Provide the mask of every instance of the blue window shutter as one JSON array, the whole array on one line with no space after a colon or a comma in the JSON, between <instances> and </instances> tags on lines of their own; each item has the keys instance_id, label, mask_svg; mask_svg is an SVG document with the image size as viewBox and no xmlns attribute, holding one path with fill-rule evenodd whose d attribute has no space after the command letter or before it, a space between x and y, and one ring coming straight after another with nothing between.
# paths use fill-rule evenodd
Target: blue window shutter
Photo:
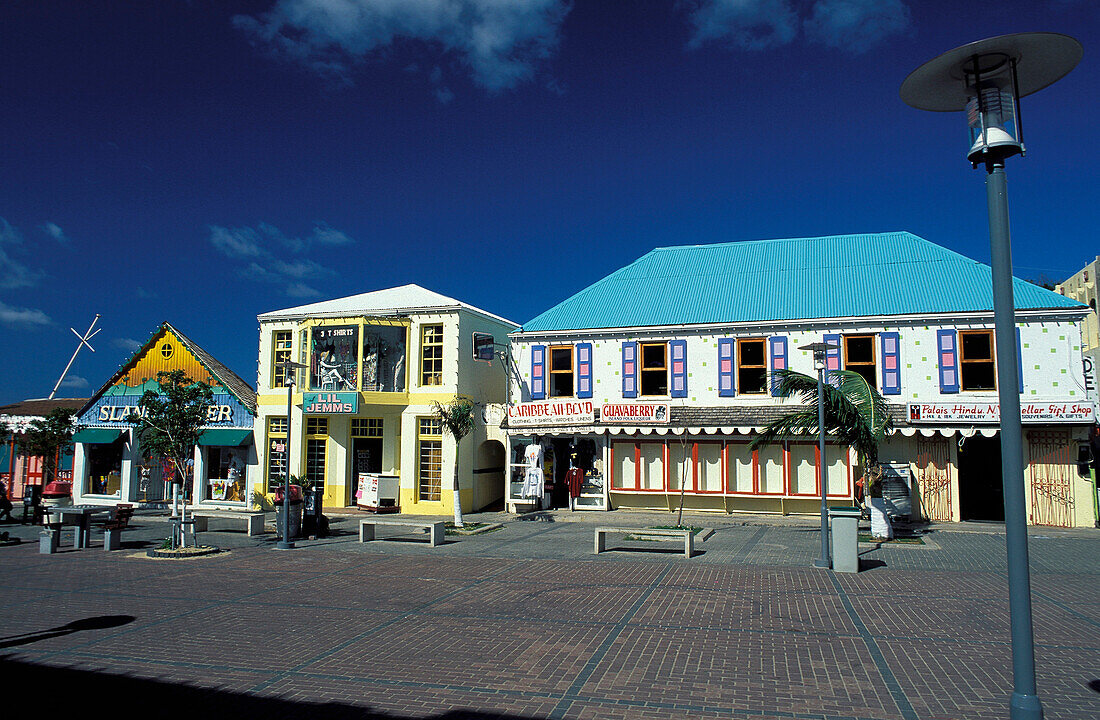
<instances>
[{"instance_id":1,"label":"blue window shutter","mask_svg":"<svg viewBox=\"0 0 1100 720\"><path fill-rule=\"evenodd\" d=\"M1017 368L1019 392L1021 395L1024 391L1023 372L1021 330L1018 326L1015 328L1016 346L1016 352Z\"/></svg>"},{"instance_id":2,"label":"blue window shutter","mask_svg":"<svg viewBox=\"0 0 1100 720\"><path fill-rule=\"evenodd\" d=\"M545 398L546 394L546 345L532 345L531 395L531 400L540 400Z\"/></svg>"},{"instance_id":3,"label":"blue window shutter","mask_svg":"<svg viewBox=\"0 0 1100 720\"><path fill-rule=\"evenodd\" d=\"M671 340L669 346L671 361L671 374L670 397L675 398L686 398L688 394L687 376L688 372L686 358L686 340Z\"/></svg>"},{"instance_id":4,"label":"blue window shutter","mask_svg":"<svg viewBox=\"0 0 1100 720\"><path fill-rule=\"evenodd\" d=\"M577 372L577 398L592 398L592 343L577 343L576 348Z\"/></svg>"},{"instance_id":5,"label":"blue window shutter","mask_svg":"<svg viewBox=\"0 0 1100 720\"><path fill-rule=\"evenodd\" d=\"M958 361L957 335L954 330L937 330L937 343L939 362L939 376L941 393L959 393L960 383Z\"/></svg>"},{"instance_id":6,"label":"blue window shutter","mask_svg":"<svg viewBox=\"0 0 1100 720\"><path fill-rule=\"evenodd\" d=\"M830 375L834 371L840 370L840 356L841 336L838 334L825 334L822 341L830 346L826 351L826 380L836 386L837 380Z\"/></svg>"},{"instance_id":7,"label":"blue window shutter","mask_svg":"<svg viewBox=\"0 0 1100 720\"><path fill-rule=\"evenodd\" d=\"M735 396L735 378L733 354L734 342L733 338L718 338L718 375L719 381L718 388L720 397L730 397Z\"/></svg>"},{"instance_id":8,"label":"blue window shutter","mask_svg":"<svg viewBox=\"0 0 1100 720\"><path fill-rule=\"evenodd\" d=\"M624 341L622 347L623 398L636 398L638 393L637 382L638 371L637 366L638 357L637 359L638 343L635 341Z\"/></svg>"},{"instance_id":9,"label":"blue window shutter","mask_svg":"<svg viewBox=\"0 0 1100 720\"><path fill-rule=\"evenodd\" d=\"M884 332L880 334L882 365L882 395L901 395L900 378L900 363L899 332Z\"/></svg>"},{"instance_id":10,"label":"blue window shutter","mask_svg":"<svg viewBox=\"0 0 1100 720\"><path fill-rule=\"evenodd\" d=\"M778 377L776 371L787 369L787 338L784 336L774 336L769 339L770 350L771 370L772 374L770 387L772 396L778 396L780 382Z\"/></svg>"}]
</instances>

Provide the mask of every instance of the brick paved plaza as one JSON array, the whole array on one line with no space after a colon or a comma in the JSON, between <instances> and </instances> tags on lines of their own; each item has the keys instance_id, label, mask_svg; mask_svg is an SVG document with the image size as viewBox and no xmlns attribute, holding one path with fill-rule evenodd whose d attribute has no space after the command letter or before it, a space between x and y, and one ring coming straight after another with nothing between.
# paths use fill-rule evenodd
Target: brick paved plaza
<instances>
[{"instance_id":1,"label":"brick paved plaza","mask_svg":"<svg viewBox=\"0 0 1100 720\"><path fill-rule=\"evenodd\" d=\"M190 561L146 559L141 553L165 535L165 519L138 516L120 552L72 549L69 531L59 555L39 555L36 528L3 525L24 543L1 548L4 588L1 672L10 694L32 689L41 703L57 695L86 706L88 713L206 718L784 718L851 719L1006 718L1011 675L1003 533L944 526L929 534L927 546L860 546L867 571L845 576L809 567L820 545L812 520L752 525L739 518L691 517L715 530L688 561L677 543L637 543L592 556L592 524L667 524L670 516L615 513L523 521L511 518L494 533L449 538L438 548L398 540L359 544L353 518L337 518L334 536L277 552L272 536L251 540L241 533L206 532L200 539L229 551ZM1047 719L1100 718L1100 531L1032 528L1031 541L1038 681Z\"/></svg>"}]
</instances>

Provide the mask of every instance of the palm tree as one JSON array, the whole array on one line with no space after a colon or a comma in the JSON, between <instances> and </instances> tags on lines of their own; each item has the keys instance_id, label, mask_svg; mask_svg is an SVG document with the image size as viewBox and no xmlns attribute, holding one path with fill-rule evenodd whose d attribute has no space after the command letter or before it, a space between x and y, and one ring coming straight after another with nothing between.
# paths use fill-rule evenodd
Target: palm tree
<instances>
[{"instance_id":1,"label":"palm tree","mask_svg":"<svg viewBox=\"0 0 1100 720\"><path fill-rule=\"evenodd\" d=\"M443 427L455 439L455 457L453 483L454 525L459 528L464 527L461 508L459 486L459 445L461 441L473 428L475 403L471 399L459 396L444 404L433 402L434 410Z\"/></svg>"},{"instance_id":2,"label":"palm tree","mask_svg":"<svg viewBox=\"0 0 1100 720\"><path fill-rule=\"evenodd\" d=\"M840 443L856 450L859 462L864 468L877 463L879 444L892 424L886 401L864 377L855 371L829 371L830 382L823 384L824 418L825 431ZM784 416L770 423L749 445L754 450L777 442L787 437L800 433L816 434L818 430L818 382L814 377L790 370L780 370L775 373L779 379L778 394L783 397L798 395L803 403Z\"/></svg>"}]
</instances>

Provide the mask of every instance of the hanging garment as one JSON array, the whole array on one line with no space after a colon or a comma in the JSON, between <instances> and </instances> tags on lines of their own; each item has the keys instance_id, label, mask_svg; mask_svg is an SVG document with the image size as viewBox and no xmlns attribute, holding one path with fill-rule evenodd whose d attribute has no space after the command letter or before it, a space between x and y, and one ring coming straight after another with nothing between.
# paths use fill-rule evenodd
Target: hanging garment
<instances>
[{"instance_id":1,"label":"hanging garment","mask_svg":"<svg viewBox=\"0 0 1100 720\"><path fill-rule=\"evenodd\" d=\"M523 488L520 497L541 499L544 493L543 482L543 476L541 468L533 467L528 467L525 472Z\"/></svg>"},{"instance_id":2,"label":"hanging garment","mask_svg":"<svg viewBox=\"0 0 1100 720\"><path fill-rule=\"evenodd\" d=\"M870 497L871 535L877 538L884 538L889 539L893 537L893 532L892 525L886 513L886 504L884 498L880 497Z\"/></svg>"},{"instance_id":3,"label":"hanging garment","mask_svg":"<svg viewBox=\"0 0 1100 720\"><path fill-rule=\"evenodd\" d=\"M580 496L583 483L584 471L578 468L572 468L568 470L566 477L566 483L568 487L569 494L571 498L576 498Z\"/></svg>"}]
</instances>

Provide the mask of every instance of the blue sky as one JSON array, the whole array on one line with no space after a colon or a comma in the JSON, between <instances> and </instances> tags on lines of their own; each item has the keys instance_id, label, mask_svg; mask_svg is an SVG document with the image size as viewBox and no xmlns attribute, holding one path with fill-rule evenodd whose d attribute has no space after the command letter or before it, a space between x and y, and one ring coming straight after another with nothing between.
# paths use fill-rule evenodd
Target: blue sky
<instances>
[{"instance_id":1,"label":"blue sky","mask_svg":"<svg viewBox=\"0 0 1100 720\"><path fill-rule=\"evenodd\" d=\"M1023 102L1028 157L1010 159L1008 170L1016 273L1062 280L1100 253L1096 126L1100 4L1089 0L573 0L175 0L88 3L14 0L0 6L0 382L0 404L48 395L76 345L74 334L101 313L95 353L81 352L58 396L87 397L166 319L254 384L260 312L413 282L521 323L656 246L904 229L987 263L989 254L983 171L969 167L963 115L920 112L901 103L897 89L910 71L943 51L984 37L1022 31L1064 32L1083 42L1085 58L1068 77Z\"/></svg>"}]
</instances>

